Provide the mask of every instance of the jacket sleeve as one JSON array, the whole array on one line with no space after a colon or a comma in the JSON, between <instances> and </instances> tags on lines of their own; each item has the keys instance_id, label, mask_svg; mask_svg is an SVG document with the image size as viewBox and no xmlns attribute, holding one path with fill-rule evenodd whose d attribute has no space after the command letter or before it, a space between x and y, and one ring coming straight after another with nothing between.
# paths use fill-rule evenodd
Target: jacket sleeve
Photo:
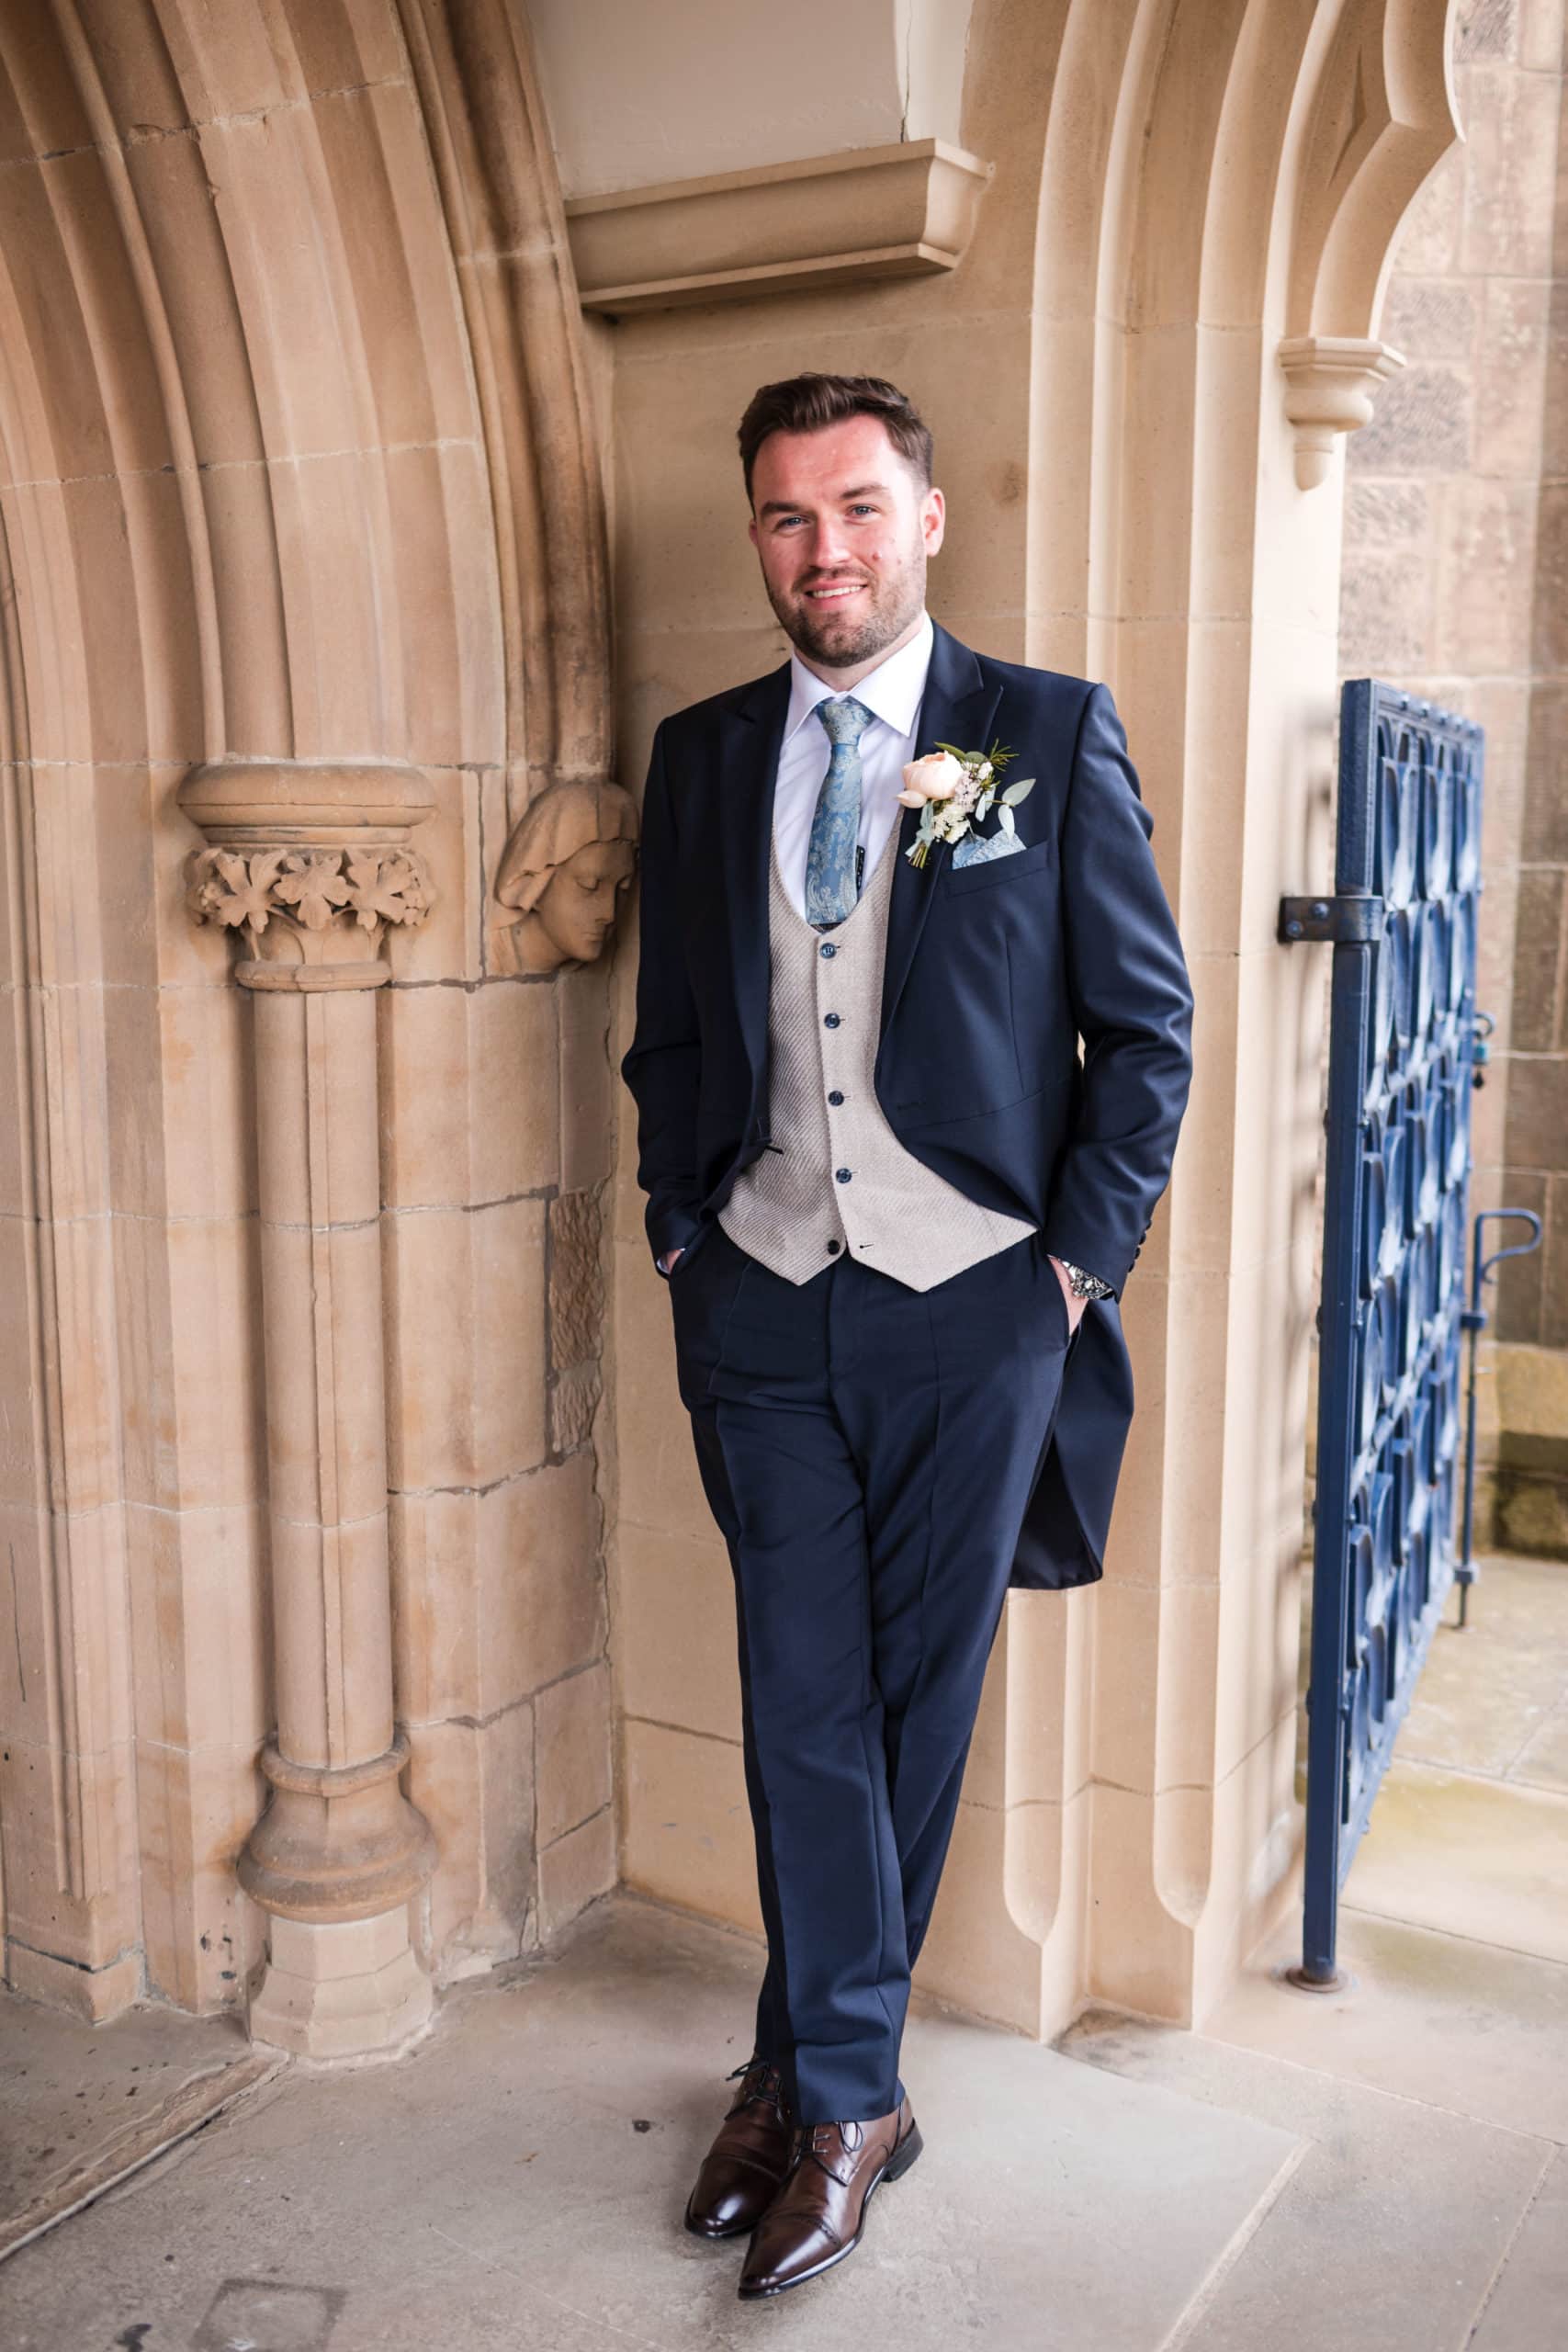
<instances>
[{"instance_id":1,"label":"jacket sleeve","mask_svg":"<svg viewBox=\"0 0 1568 2352\"><path fill-rule=\"evenodd\" d=\"M1092 685L1081 717L1061 836L1061 902L1067 983L1084 1054L1078 1111L1057 1170L1043 1227L1046 1251L1090 1270L1121 1293L1167 1182L1190 1083L1192 995L1179 939L1148 844L1152 829L1110 688Z\"/></svg>"},{"instance_id":2,"label":"jacket sleeve","mask_svg":"<svg viewBox=\"0 0 1568 2352\"><path fill-rule=\"evenodd\" d=\"M689 1243L698 1229L699 1181L696 1170L696 1125L702 1045L680 926L676 883L677 841L661 724L655 736L642 810L639 910L640 936L634 1039L619 1068L637 1106L638 1183L649 1196L645 1222L654 1260Z\"/></svg>"}]
</instances>

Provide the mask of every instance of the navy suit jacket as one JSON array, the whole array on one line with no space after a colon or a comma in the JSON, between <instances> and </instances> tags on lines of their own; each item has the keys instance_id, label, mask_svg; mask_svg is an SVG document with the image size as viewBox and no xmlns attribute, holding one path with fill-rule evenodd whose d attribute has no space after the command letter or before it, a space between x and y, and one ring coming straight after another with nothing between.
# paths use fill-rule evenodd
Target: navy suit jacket
<instances>
[{"instance_id":1,"label":"navy suit jacket","mask_svg":"<svg viewBox=\"0 0 1568 2352\"><path fill-rule=\"evenodd\" d=\"M973 1199L1042 1227L1044 1249L1122 1289L1167 1182L1190 1084L1192 997L1179 937L1148 845L1151 827L1111 692L1104 684L981 657L937 626L916 748L1009 746L1035 786L1014 812L1022 853L956 868L944 842L918 868L905 856L919 816L903 811L890 904L874 1089L902 1147ZM639 1184L653 1255L702 1247L739 1172L768 1147L769 872L774 784L789 696L789 663L664 719L655 736L643 811L640 956L635 1038L620 1067L638 1106ZM1014 1585L1055 1589L1098 1578L1134 1398L1116 1297L1089 1303L1074 1342L1011 1575Z\"/></svg>"}]
</instances>

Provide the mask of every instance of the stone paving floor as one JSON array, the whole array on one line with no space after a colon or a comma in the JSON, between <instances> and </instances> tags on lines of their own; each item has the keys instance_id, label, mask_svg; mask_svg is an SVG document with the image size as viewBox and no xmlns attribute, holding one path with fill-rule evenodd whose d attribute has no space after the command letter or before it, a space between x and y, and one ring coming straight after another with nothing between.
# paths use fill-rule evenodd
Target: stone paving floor
<instances>
[{"instance_id":1,"label":"stone paving floor","mask_svg":"<svg viewBox=\"0 0 1568 2352\"><path fill-rule=\"evenodd\" d=\"M1283 1984L1295 1923L1256 1954L1233 1992L1195 2034L1092 2011L1050 2049L921 2007L908 2037L906 2070L928 2143L919 2165L875 2201L862 2250L830 2278L758 2308L734 2298L739 2253L687 2238L679 2210L745 2036L758 1960L747 1939L620 1895L594 1907L550 1960L447 1995L434 2034L404 2062L322 2076L292 2067L258 2085L174 2149L0 2266L0 2344L8 2352L615 2352L808 2343L828 2352L913 2352L979 2340L1001 2352L1565 2352L1568 2335L1568 1969L1561 1942L1562 1719L1568 1703L1568 1568L1495 1561L1472 1597L1467 1632L1443 1631L1342 1908L1343 1991L1307 1996Z\"/></svg>"}]
</instances>

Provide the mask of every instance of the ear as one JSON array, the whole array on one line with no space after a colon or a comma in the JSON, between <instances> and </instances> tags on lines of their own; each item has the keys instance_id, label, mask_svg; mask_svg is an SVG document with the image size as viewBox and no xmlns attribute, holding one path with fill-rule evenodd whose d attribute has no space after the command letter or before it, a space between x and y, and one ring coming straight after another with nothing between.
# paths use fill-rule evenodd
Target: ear
<instances>
[{"instance_id":1,"label":"ear","mask_svg":"<svg viewBox=\"0 0 1568 2352\"><path fill-rule=\"evenodd\" d=\"M748 534L753 548L758 545L759 536L758 526L754 515L748 525Z\"/></svg>"},{"instance_id":2,"label":"ear","mask_svg":"<svg viewBox=\"0 0 1568 2352\"><path fill-rule=\"evenodd\" d=\"M935 555L941 548L944 536L945 517L945 503L942 492L934 487L926 492L921 503L921 522L923 541L927 556Z\"/></svg>"}]
</instances>

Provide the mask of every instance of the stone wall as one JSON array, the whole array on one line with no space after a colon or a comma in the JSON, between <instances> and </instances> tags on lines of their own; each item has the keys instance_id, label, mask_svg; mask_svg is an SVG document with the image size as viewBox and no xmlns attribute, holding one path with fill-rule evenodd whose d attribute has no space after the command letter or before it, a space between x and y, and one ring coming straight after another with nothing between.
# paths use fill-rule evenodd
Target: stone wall
<instances>
[{"instance_id":1,"label":"stone wall","mask_svg":"<svg viewBox=\"0 0 1568 2352\"><path fill-rule=\"evenodd\" d=\"M227 0L196 10L169 0L36 1L0 24L0 524L5 542L0 967L0 1613L9 1628L0 1696L6 1969L18 1987L104 2016L145 1990L197 2009L242 2002L271 1935L293 1952L267 2030L323 2048L355 2005L369 2041L410 2020L409 1931L423 1979L489 1964L545 1937L615 1877L599 1464L600 1214L613 1140L604 971L523 976L505 963L493 885L508 836L543 786L605 773L607 710L603 511L558 195L513 14L485 0ZM344 866L355 843L398 842L420 869L421 910ZM193 910L187 861L208 842L220 864Z\"/></svg>"},{"instance_id":2,"label":"stone wall","mask_svg":"<svg viewBox=\"0 0 1568 2352\"><path fill-rule=\"evenodd\" d=\"M1497 1022L1487 1083L1475 1101L1475 1207L1524 1206L1543 1218L1542 1250L1506 1269L1489 1299L1495 1317L1481 1391L1484 1453L1495 1468L1478 1518L1480 1541L1568 1555L1568 111L1562 103L1566 16L1561 0L1480 0L1458 12L1455 79L1466 138L1439 166L1412 209L1395 253L1384 314L1385 338L1408 358L1348 451L1340 660L1342 675L1376 674L1464 710L1487 728L1484 882L1477 1002ZM1489 1248L1524 1236L1493 1227Z\"/></svg>"}]
</instances>

